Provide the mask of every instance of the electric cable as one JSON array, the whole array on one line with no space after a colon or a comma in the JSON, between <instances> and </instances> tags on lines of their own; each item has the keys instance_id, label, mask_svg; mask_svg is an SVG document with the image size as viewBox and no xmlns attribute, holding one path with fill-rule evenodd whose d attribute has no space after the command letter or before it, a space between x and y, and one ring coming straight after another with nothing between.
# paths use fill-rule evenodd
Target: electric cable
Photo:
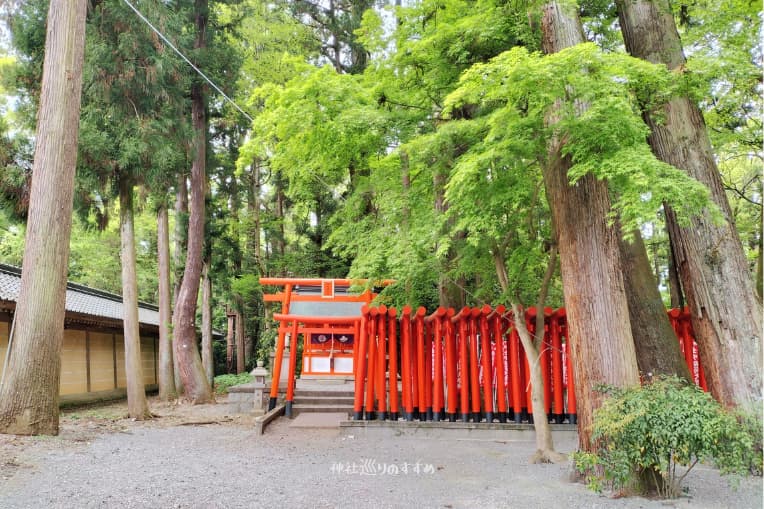
<instances>
[{"instance_id":1,"label":"electric cable","mask_svg":"<svg viewBox=\"0 0 764 509\"><path fill-rule=\"evenodd\" d=\"M219 87L195 65L160 31L155 26L128 0L123 1L135 12L137 16L149 26L161 39L197 73L204 79L219 93L252 123L253 118L239 106L236 102L223 92L223 90Z\"/></svg>"}]
</instances>

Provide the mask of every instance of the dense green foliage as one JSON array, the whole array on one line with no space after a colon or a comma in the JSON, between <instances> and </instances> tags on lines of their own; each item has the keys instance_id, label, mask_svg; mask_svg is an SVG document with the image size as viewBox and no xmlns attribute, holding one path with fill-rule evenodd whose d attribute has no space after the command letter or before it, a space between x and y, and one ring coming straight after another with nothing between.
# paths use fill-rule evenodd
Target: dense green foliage
<instances>
[{"instance_id":1,"label":"dense green foliage","mask_svg":"<svg viewBox=\"0 0 764 509\"><path fill-rule=\"evenodd\" d=\"M673 168L654 159L645 141L647 130L639 113L678 93L691 93L703 108L741 238L754 271L761 259L762 228L761 19L758 6L742 0L675 5L676 16L689 60L681 74L625 56L612 2L581 2L588 43L551 56L541 56L537 14L526 4L496 0L425 0L387 5L341 1L325 6L294 0L270 3L253 0L210 3L207 50L194 49L192 7L181 2L145 0L137 7L255 119L252 123L210 88L206 260L211 268L215 328L226 328L225 308L244 313L251 360L267 351L272 335L254 346L264 329L265 308L257 278L263 275L397 279L380 297L390 303L433 306L509 302L535 303L555 236L540 171L550 137L566 137L566 154L572 158L571 182L588 173L607 180L616 216L627 231L641 227L660 289L668 295L668 242L663 228L662 205L667 201L686 219L706 204L706 191ZM117 293L121 288L116 193L117 179L129 178L137 187L136 234L140 299L156 301L156 208L168 206L173 224L185 225L187 216L172 214L177 182L190 168L189 87L195 74L121 2L96 2L89 13L74 230L71 246L70 278ZM45 0L33 0L8 7L12 40L0 57L0 262L21 263L35 117L45 30ZM546 304L562 306L560 280L554 278ZM561 106L553 129L547 121L554 106ZM179 252L175 274L182 273L183 255Z\"/></svg>"},{"instance_id":2,"label":"dense green foliage","mask_svg":"<svg viewBox=\"0 0 764 509\"><path fill-rule=\"evenodd\" d=\"M633 488L627 484L637 477L656 488L661 498L677 498L682 492L682 482L698 462L711 462L724 474L746 475L753 471L761 471L761 417L750 418L754 424L743 422L734 414L724 410L712 397L697 387L677 378L657 379L641 387L625 389L610 387L602 388L608 397L595 414L593 429L593 441L597 444L595 453L577 452L575 459L577 468L587 476L590 488L600 490L605 487L620 491Z\"/></svg>"}]
</instances>

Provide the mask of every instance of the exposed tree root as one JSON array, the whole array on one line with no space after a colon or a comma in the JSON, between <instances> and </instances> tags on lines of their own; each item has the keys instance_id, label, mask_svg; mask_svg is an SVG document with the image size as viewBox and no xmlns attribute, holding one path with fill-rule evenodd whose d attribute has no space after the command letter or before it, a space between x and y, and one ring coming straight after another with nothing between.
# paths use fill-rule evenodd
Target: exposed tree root
<instances>
[{"instance_id":1,"label":"exposed tree root","mask_svg":"<svg viewBox=\"0 0 764 509\"><path fill-rule=\"evenodd\" d=\"M557 464L564 463L568 461L567 455L557 452L553 450L537 450L530 459L530 463L535 464L543 464L552 463Z\"/></svg>"}]
</instances>

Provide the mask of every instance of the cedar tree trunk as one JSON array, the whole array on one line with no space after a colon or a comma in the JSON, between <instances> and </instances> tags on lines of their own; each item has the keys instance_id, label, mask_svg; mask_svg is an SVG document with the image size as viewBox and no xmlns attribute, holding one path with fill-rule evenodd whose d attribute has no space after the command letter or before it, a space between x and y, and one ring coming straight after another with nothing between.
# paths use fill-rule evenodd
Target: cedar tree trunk
<instances>
[{"instance_id":1,"label":"cedar tree trunk","mask_svg":"<svg viewBox=\"0 0 764 509\"><path fill-rule=\"evenodd\" d=\"M620 239L620 250L623 267L624 282L628 303L630 320L639 370L643 380L648 381L658 375L674 375L691 382L689 370L682 355L679 343L670 322L653 274L649 262L641 233L635 229L632 243Z\"/></svg>"},{"instance_id":2,"label":"cedar tree trunk","mask_svg":"<svg viewBox=\"0 0 764 509\"><path fill-rule=\"evenodd\" d=\"M452 307L458 309L464 306L465 302L464 292L456 283L447 276L448 272L456 255L452 245L445 255L446 259L441 261L439 270L440 274L438 283L439 301L439 305L446 308ZM443 217L449 209L445 199L445 187L447 180L447 175L441 172L436 172L433 177L434 208L437 216ZM457 232L454 236L454 239L458 238L461 234Z\"/></svg>"},{"instance_id":3,"label":"cedar tree trunk","mask_svg":"<svg viewBox=\"0 0 764 509\"><path fill-rule=\"evenodd\" d=\"M235 311L235 335L236 357L236 373L239 374L245 372L245 341L244 337L245 333L244 320L244 315L239 310L243 303L241 299L237 297L236 302L237 309Z\"/></svg>"},{"instance_id":4,"label":"cedar tree trunk","mask_svg":"<svg viewBox=\"0 0 764 509\"><path fill-rule=\"evenodd\" d=\"M169 237L169 229L168 212L166 206L161 206L157 213L157 230L159 302L159 331L158 374L159 396L160 400L167 401L177 397L174 376L172 346L170 328L172 319L171 314L171 295Z\"/></svg>"},{"instance_id":5,"label":"cedar tree trunk","mask_svg":"<svg viewBox=\"0 0 764 509\"><path fill-rule=\"evenodd\" d=\"M212 291L212 287L211 280L209 276L209 262L203 263L202 280L202 362L207 378L208 382L212 387L214 376L214 362L212 342L212 311L211 307Z\"/></svg>"},{"instance_id":6,"label":"cedar tree trunk","mask_svg":"<svg viewBox=\"0 0 764 509\"><path fill-rule=\"evenodd\" d=\"M258 270L260 275L265 275L266 271L262 253L261 233L262 229L261 208L261 203L262 199L261 194L262 182L260 161L256 160L253 166L253 172L251 192L251 199L248 204L252 219L252 225L249 233L249 237L251 244L251 255L254 260L254 265Z\"/></svg>"},{"instance_id":7,"label":"cedar tree trunk","mask_svg":"<svg viewBox=\"0 0 764 509\"><path fill-rule=\"evenodd\" d=\"M173 294L176 303L182 282L187 248L188 212L188 194L187 177L183 173L178 175L177 182L175 209L175 230L174 234L175 248L173 256L173 261L175 276L175 281Z\"/></svg>"},{"instance_id":8,"label":"cedar tree trunk","mask_svg":"<svg viewBox=\"0 0 764 509\"><path fill-rule=\"evenodd\" d=\"M283 266L286 247L285 232L285 213L286 215L285 204L286 200L284 183L279 173L274 174L274 182L276 198L276 206L275 210L276 222L278 226L278 233L276 241L276 251L279 256L279 264ZM282 267L280 271L286 274L286 270Z\"/></svg>"},{"instance_id":9,"label":"cedar tree trunk","mask_svg":"<svg viewBox=\"0 0 764 509\"><path fill-rule=\"evenodd\" d=\"M571 163L570 157L562 155L565 139L554 138L548 146L548 159L542 167L547 197L557 231L564 295L567 313L578 410L579 446L584 450L591 450L591 428L593 411L601 405L602 395L594 390L595 385L602 383L628 387L639 384L639 376L631 331L619 252L619 235L617 229L608 225L607 216L611 208L606 182L597 180L591 175L584 176L573 185L569 183L568 173ZM545 53L550 54L583 42L582 27L574 5L551 2L544 6L542 12L542 47ZM557 122L552 111L548 122Z\"/></svg>"},{"instance_id":10,"label":"cedar tree trunk","mask_svg":"<svg viewBox=\"0 0 764 509\"><path fill-rule=\"evenodd\" d=\"M229 375L233 370L234 344L234 328L235 314L229 309L227 309L227 326L226 349L226 371Z\"/></svg>"},{"instance_id":11,"label":"cedar tree trunk","mask_svg":"<svg viewBox=\"0 0 764 509\"><path fill-rule=\"evenodd\" d=\"M676 262L676 257L674 253L674 247L669 239L668 247L669 247L668 265L669 277L669 285L671 308L676 308L680 309L684 307L684 297Z\"/></svg>"},{"instance_id":12,"label":"cedar tree trunk","mask_svg":"<svg viewBox=\"0 0 764 509\"><path fill-rule=\"evenodd\" d=\"M128 416L136 420L143 420L151 417L146 398L141 361L140 338L140 328L138 314L138 296L136 270L136 259L134 233L133 192L132 178L122 174L119 178L121 249L123 315L123 331L125 350L125 369L127 386Z\"/></svg>"},{"instance_id":13,"label":"cedar tree trunk","mask_svg":"<svg viewBox=\"0 0 764 509\"><path fill-rule=\"evenodd\" d=\"M86 4L84 0L51 0L48 11L45 56L36 134L36 141L20 294L16 306L14 337L9 339L10 361L0 386L0 433L32 435L41 434L59 434L58 413L61 351L64 332L65 299L77 148L85 32Z\"/></svg>"},{"instance_id":14,"label":"cedar tree trunk","mask_svg":"<svg viewBox=\"0 0 764 509\"><path fill-rule=\"evenodd\" d=\"M693 219L688 227L680 227L673 209L666 207L667 226L677 259L677 265L692 318L692 323L710 391L716 399L726 406L758 402L762 400L762 307L755 294L753 282L716 164L702 114L698 106L685 96L676 98L664 105L660 119L646 112L645 119L651 130L648 140L657 158L685 171L692 177L706 185L723 216L723 224L715 224L708 212ZM617 4L620 23L626 47L630 54L654 63L663 63L670 69L681 73L685 60L682 47L668 0L618 0Z\"/></svg>"},{"instance_id":15,"label":"cedar tree trunk","mask_svg":"<svg viewBox=\"0 0 764 509\"><path fill-rule=\"evenodd\" d=\"M194 140L193 144L194 154L191 170L191 197L188 234L188 248L184 273L173 317L175 354L183 385L185 395L193 404L205 403L213 401L212 393L203 368L197 345L195 321L196 307L202 267L202 252L204 240L206 179L206 137L207 127L204 95L201 84L197 82L192 85L191 94ZM197 49L206 47L205 38L207 23L207 0L196 0L195 5L197 31L195 45Z\"/></svg>"},{"instance_id":16,"label":"cedar tree trunk","mask_svg":"<svg viewBox=\"0 0 764 509\"><path fill-rule=\"evenodd\" d=\"M187 179L185 174L178 175L175 208L175 230L174 234L175 248L173 257L175 278L174 287L174 302L177 303L179 291L182 283L185 264L185 259L188 247L188 194ZM178 363L178 358L175 352L175 346L174 339L171 338L171 345L173 349L172 359L173 363L173 373L176 392L179 395L183 393L183 383L181 379Z\"/></svg>"}]
</instances>

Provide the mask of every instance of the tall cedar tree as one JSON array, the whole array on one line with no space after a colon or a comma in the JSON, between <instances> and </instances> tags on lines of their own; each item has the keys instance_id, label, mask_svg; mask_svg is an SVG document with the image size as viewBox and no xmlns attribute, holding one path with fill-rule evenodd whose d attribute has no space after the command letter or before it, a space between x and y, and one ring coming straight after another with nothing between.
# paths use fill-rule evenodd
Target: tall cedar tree
<instances>
[{"instance_id":1,"label":"tall cedar tree","mask_svg":"<svg viewBox=\"0 0 764 509\"><path fill-rule=\"evenodd\" d=\"M136 273L135 231L134 224L133 189L132 179L129 174L119 175L120 224L121 246L122 282L123 314L123 333L125 349L125 368L129 417L138 420L143 420L151 417L146 398L143 377L141 355L140 327L138 315L138 293Z\"/></svg>"},{"instance_id":2,"label":"tall cedar tree","mask_svg":"<svg viewBox=\"0 0 764 509\"><path fill-rule=\"evenodd\" d=\"M73 202L74 177L76 164L85 34L86 0L51 0L49 5L43 74L36 134L36 143L21 288L14 319L14 336L9 344L10 362L0 387L0 432L19 434L59 434L58 412L61 350L64 332L65 299Z\"/></svg>"},{"instance_id":3,"label":"tall cedar tree","mask_svg":"<svg viewBox=\"0 0 764 509\"><path fill-rule=\"evenodd\" d=\"M129 415L137 420L150 416L145 397L141 364L137 301L136 264L133 199L134 186L141 183L151 187L165 187L182 159L178 137L168 135L165 118L183 110L179 83L174 61L162 60L157 57L163 49L157 40L149 36L150 31L121 4L99 4L94 12L93 37L88 40L88 50L93 57L83 104L82 139L80 150L83 155L80 174L81 186L91 193L93 184L102 187L98 194L107 195L106 182L112 182L112 187L119 188L120 208L121 255L125 357ZM158 3L156 13L169 21L171 13L161 11Z\"/></svg>"},{"instance_id":4,"label":"tall cedar tree","mask_svg":"<svg viewBox=\"0 0 764 509\"><path fill-rule=\"evenodd\" d=\"M547 196L557 230L561 269L578 404L579 444L582 450L591 450L591 425L594 410L600 406L602 395L594 390L595 384L604 383L626 387L639 384L639 377L620 260L618 230L607 224L607 215L611 208L607 184L590 174L584 176L571 187L567 170L572 166L571 157L563 153L565 140L556 138L548 146L548 159L542 170ZM552 2L542 6L542 51L550 54L583 42L584 38L575 5ZM549 118L547 122L554 123L555 118Z\"/></svg>"},{"instance_id":5,"label":"tall cedar tree","mask_svg":"<svg viewBox=\"0 0 764 509\"><path fill-rule=\"evenodd\" d=\"M213 339L212 334L212 310L211 306L212 294L212 284L210 276L210 264L208 260L203 261L202 278L202 336L201 349L202 363L208 382L212 387L214 376L214 367L213 348L212 343Z\"/></svg>"},{"instance_id":6,"label":"tall cedar tree","mask_svg":"<svg viewBox=\"0 0 764 509\"><path fill-rule=\"evenodd\" d=\"M762 306L756 296L747 263L718 170L701 111L688 96L674 98L664 106L661 119L645 113L645 119L651 130L648 140L656 157L683 170L709 188L713 202L721 209L724 221L718 225L708 213L694 219L688 227L681 227L671 207L666 207L666 219L678 269L691 313L692 321L709 388L716 399L726 406L762 401ZM685 59L681 42L668 0L619 0L617 4L619 19L626 47L630 54L654 63L662 63L681 74Z\"/></svg>"},{"instance_id":7,"label":"tall cedar tree","mask_svg":"<svg viewBox=\"0 0 764 509\"><path fill-rule=\"evenodd\" d=\"M177 358L177 364L186 398L197 404L213 401L211 388L204 371L197 345L195 318L202 266L205 216L205 198L207 182L206 169L206 137L207 129L206 106L203 86L199 79L195 79L191 89L192 111L192 122L194 135L193 148L193 160L191 168L191 188L190 211L188 231L188 248L183 278L178 295L173 318L174 340L174 353ZM206 33L208 22L208 0L196 0L194 5L196 32L195 49L202 50L206 47Z\"/></svg>"},{"instance_id":8,"label":"tall cedar tree","mask_svg":"<svg viewBox=\"0 0 764 509\"><path fill-rule=\"evenodd\" d=\"M168 210L166 204L162 204L157 211L157 239L158 261L159 311L159 331L158 374L159 396L160 400L167 401L177 396L174 375L172 346L170 329L171 321L171 291L170 268L169 227Z\"/></svg>"},{"instance_id":9,"label":"tall cedar tree","mask_svg":"<svg viewBox=\"0 0 764 509\"><path fill-rule=\"evenodd\" d=\"M182 283L185 264L185 256L188 246L188 220L189 212L187 175L182 171L177 178L175 208L175 247L173 261L174 273L175 277L173 294L176 305ZM175 344L173 340L172 344L173 350L173 371L176 390L178 394L183 394L183 383L180 374L180 370L178 366L178 358L175 353Z\"/></svg>"}]
</instances>

